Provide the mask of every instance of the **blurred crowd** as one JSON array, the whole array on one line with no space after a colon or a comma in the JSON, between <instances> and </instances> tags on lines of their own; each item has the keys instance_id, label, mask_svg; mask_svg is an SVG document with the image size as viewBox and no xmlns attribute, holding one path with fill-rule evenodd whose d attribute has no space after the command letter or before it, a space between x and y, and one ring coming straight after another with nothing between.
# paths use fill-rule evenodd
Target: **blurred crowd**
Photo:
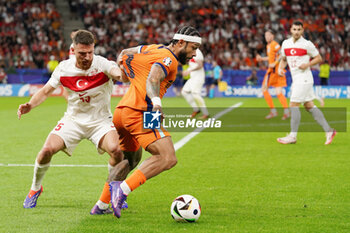
<instances>
[{"instance_id":1,"label":"blurred crowd","mask_svg":"<svg viewBox=\"0 0 350 233\"><path fill-rule=\"evenodd\" d=\"M41 0L37 1L25 0L0 0L0 67L5 67L7 70L15 68L45 68L51 56L55 56L56 59L62 60L67 59L68 49L64 42L61 17L56 8L54 0Z\"/></svg>"},{"instance_id":2,"label":"blurred crowd","mask_svg":"<svg viewBox=\"0 0 350 233\"><path fill-rule=\"evenodd\" d=\"M202 51L208 61L215 60L224 68L239 69L265 68L266 64L256 62L256 55L266 53L265 48L264 31L269 28L277 32L275 39L280 43L289 36L289 29L292 22L296 19L301 19L305 26L305 38L315 43L324 59L328 62L333 70L339 70L350 69L350 5L348 0L263 0L259 1L247 0L222 0L218 1L202 0L121 0L117 1L107 0L96 1L88 0L69 0L71 15L82 20L86 29L91 30L96 36L97 40L95 52L111 59L116 59L117 54L124 48L145 44L156 43L166 43L170 41L173 34L181 25L194 25L202 35L203 39ZM71 42L64 43L62 32L62 19L55 9L54 0L44 1L32 1L28 0L16 1L0 0L0 45L0 65L5 62L6 66L13 60L15 66L34 67L43 67L43 63L49 61L50 55L55 55L57 59L61 60L67 57L68 46Z\"/></svg>"},{"instance_id":3,"label":"blurred crowd","mask_svg":"<svg viewBox=\"0 0 350 233\"><path fill-rule=\"evenodd\" d=\"M350 69L350 5L348 0L263 0L259 1L247 0L222 0L218 1L202 0L135 0L117 1L107 0L89 3L78 0L71 0L70 3L74 5L77 13L83 19L85 27L94 32L98 37L97 52L112 58L123 48L134 46L140 43L165 43L170 41L171 37L178 27L185 24L194 25L204 38L203 52L208 59L216 59L221 66L226 68L239 69L264 68L265 64L257 64L255 56L265 52L266 43L263 36L266 29L274 29L277 33L276 40L280 43L288 36L291 23L296 19L301 19L305 25L305 37L311 40L316 44L325 60L330 64L333 69Z\"/></svg>"}]
</instances>

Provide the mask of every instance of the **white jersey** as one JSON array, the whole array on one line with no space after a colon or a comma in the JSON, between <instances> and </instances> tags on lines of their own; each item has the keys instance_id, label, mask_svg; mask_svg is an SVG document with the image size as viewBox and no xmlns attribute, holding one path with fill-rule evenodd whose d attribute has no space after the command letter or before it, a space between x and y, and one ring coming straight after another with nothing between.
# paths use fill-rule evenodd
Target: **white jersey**
<instances>
[{"instance_id":1,"label":"white jersey","mask_svg":"<svg viewBox=\"0 0 350 233\"><path fill-rule=\"evenodd\" d=\"M204 57L202 53L198 48L196 51L196 56L192 58L189 62L189 68L192 69L197 67L198 66L198 62L201 61L203 64L204 62ZM196 79L205 81L205 74L204 67L203 67L199 69L191 72L190 74L190 78L192 79Z\"/></svg>"},{"instance_id":2,"label":"white jersey","mask_svg":"<svg viewBox=\"0 0 350 233\"><path fill-rule=\"evenodd\" d=\"M48 82L52 87L56 88L60 85L64 86L68 92L68 103L67 110L64 115L67 116L77 123L90 125L97 124L113 117L110 110L110 101L113 85L112 79L108 77L110 70L118 65L116 63L98 55L94 55L91 67L87 70L82 70L76 67L76 63L75 59L70 59L60 62L52 74L50 79Z\"/></svg>"},{"instance_id":3,"label":"white jersey","mask_svg":"<svg viewBox=\"0 0 350 233\"><path fill-rule=\"evenodd\" d=\"M292 37L283 41L281 51L281 56L287 58L287 62L291 73L293 83L299 83L301 84L314 83L312 73L309 67L304 70L297 68L302 64L310 62L310 58L316 57L319 53L315 46L312 42L301 37L295 42L294 42Z\"/></svg>"}]
</instances>

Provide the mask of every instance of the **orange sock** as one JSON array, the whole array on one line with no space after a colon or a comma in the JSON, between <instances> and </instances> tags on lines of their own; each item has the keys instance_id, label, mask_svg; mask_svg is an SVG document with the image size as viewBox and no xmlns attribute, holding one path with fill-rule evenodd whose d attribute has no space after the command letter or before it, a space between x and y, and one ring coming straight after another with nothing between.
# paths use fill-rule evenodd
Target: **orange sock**
<instances>
[{"instance_id":1,"label":"orange sock","mask_svg":"<svg viewBox=\"0 0 350 233\"><path fill-rule=\"evenodd\" d=\"M272 98L268 91L264 91L263 94L266 101L268 105L271 109L275 107L274 106Z\"/></svg>"},{"instance_id":2,"label":"orange sock","mask_svg":"<svg viewBox=\"0 0 350 233\"><path fill-rule=\"evenodd\" d=\"M107 181L104 186L103 190L99 199L101 201L107 204L110 202L111 196L109 188L109 185Z\"/></svg>"},{"instance_id":3,"label":"orange sock","mask_svg":"<svg viewBox=\"0 0 350 233\"><path fill-rule=\"evenodd\" d=\"M145 175L138 169L134 171L125 181L129 187L131 191L132 191L144 183L145 183L146 179Z\"/></svg>"},{"instance_id":4,"label":"orange sock","mask_svg":"<svg viewBox=\"0 0 350 233\"><path fill-rule=\"evenodd\" d=\"M281 93L277 95L278 98L283 107L284 108L288 108L288 105L286 97Z\"/></svg>"}]
</instances>

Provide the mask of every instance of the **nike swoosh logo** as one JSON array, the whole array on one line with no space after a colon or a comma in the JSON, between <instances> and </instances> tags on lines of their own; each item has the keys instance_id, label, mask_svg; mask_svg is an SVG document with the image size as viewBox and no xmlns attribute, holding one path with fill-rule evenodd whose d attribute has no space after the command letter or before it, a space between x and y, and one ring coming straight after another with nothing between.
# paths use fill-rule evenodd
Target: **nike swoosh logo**
<instances>
[{"instance_id":1,"label":"nike swoosh logo","mask_svg":"<svg viewBox=\"0 0 350 233\"><path fill-rule=\"evenodd\" d=\"M81 97L85 95L86 94L88 93L86 92L78 95L80 96L78 97Z\"/></svg>"}]
</instances>

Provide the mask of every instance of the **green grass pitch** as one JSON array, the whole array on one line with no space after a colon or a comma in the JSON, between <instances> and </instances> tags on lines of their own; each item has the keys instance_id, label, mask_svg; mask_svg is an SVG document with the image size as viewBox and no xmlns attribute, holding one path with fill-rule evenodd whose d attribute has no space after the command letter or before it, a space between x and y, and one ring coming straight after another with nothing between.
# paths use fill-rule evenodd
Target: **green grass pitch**
<instances>
[{"instance_id":1,"label":"green grass pitch","mask_svg":"<svg viewBox=\"0 0 350 233\"><path fill-rule=\"evenodd\" d=\"M37 208L23 210L22 203L30 188L34 167L22 167L0 166L1 185L0 208L0 232L176 232L350 232L350 137L348 132L339 132L332 144L328 146L323 145L325 140L324 133L299 133L297 145L281 145L276 142L276 138L286 135L280 132L260 133L210 133L202 132L177 151L178 163L174 168L150 180L130 194L128 199L129 209L122 212L122 217L118 219L111 215L105 216L92 216L88 213L98 199L107 175L107 167L50 167L43 182L44 191L38 200ZM65 101L59 97L52 97L19 121L16 115L18 104L27 102L28 98L5 98L0 98L0 164L32 164L45 139L58 120L62 117L66 107ZM193 224L179 223L172 220L169 209L173 199L182 194L191 194L198 199L202 207L202 214L198 222ZM71 158L60 152L53 157L52 164L88 164L107 165L108 155L98 155L92 143L84 139L76 149ZM266 107L264 99L242 98L219 98L206 101L209 107L227 107L239 102L243 103L242 107ZM163 106L187 106L183 98L168 98L163 100ZM350 100L326 100L326 107L350 107ZM188 133L171 133L175 143ZM119 98L112 98L112 110L118 102ZM147 158L150 154L144 153L143 158Z\"/></svg>"}]
</instances>

